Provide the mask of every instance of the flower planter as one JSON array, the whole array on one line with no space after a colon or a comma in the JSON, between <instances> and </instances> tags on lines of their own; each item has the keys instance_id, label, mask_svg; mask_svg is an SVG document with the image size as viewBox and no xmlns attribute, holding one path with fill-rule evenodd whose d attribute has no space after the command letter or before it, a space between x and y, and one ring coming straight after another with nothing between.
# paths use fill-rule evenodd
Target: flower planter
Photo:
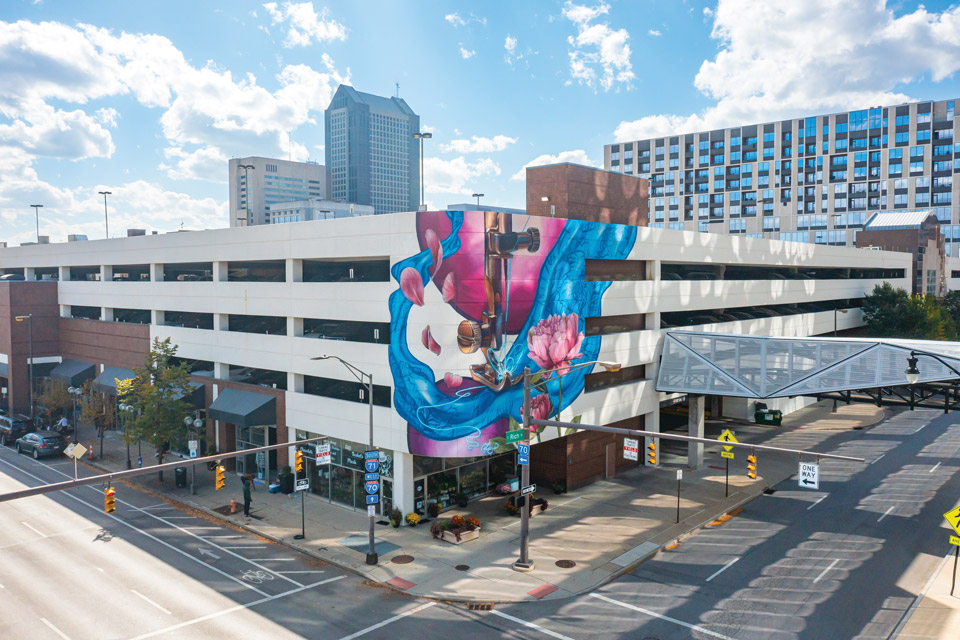
<instances>
[{"instance_id":1,"label":"flower planter","mask_svg":"<svg viewBox=\"0 0 960 640\"><path fill-rule=\"evenodd\" d=\"M530 510L530 517L532 517L540 513L544 510L543 505L534 505Z\"/></svg>"},{"instance_id":2,"label":"flower planter","mask_svg":"<svg viewBox=\"0 0 960 640\"><path fill-rule=\"evenodd\" d=\"M459 542L457 539L456 535L450 531L446 530L442 532L441 540L454 544L461 544L478 538L480 533L480 529L475 529L471 531L465 531L461 533Z\"/></svg>"}]
</instances>

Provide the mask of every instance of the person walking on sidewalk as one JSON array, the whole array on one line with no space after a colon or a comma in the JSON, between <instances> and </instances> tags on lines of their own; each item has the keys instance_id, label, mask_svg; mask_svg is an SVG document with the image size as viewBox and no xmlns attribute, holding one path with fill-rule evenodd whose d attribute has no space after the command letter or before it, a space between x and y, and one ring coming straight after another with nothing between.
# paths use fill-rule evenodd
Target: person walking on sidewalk
<instances>
[{"instance_id":1,"label":"person walking on sidewalk","mask_svg":"<svg viewBox=\"0 0 960 640\"><path fill-rule=\"evenodd\" d=\"M245 517L249 517L250 515L251 493L253 489L253 482L251 474L246 474L242 476L243 494L243 508Z\"/></svg>"}]
</instances>

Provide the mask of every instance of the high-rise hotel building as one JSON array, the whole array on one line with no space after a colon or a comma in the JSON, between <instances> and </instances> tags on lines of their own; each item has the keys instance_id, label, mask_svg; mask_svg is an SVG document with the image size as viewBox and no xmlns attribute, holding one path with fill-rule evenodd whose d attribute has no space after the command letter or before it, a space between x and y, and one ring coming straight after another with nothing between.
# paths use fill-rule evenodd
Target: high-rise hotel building
<instances>
[{"instance_id":1,"label":"high-rise hotel building","mask_svg":"<svg viewBox=\"0 0 960 640\"><path fill-rule=\"evenodd\" d=\"M605 145L604 168L650 179L650 226L835 245L853 246L858 232L876 211L930 209L938 218L947 241L947 256L960 254L960 221L957 206L960 202L953 177L960 164L960 132L955 116L955 100L918 102Z\"/></svg>"}]
</instances>

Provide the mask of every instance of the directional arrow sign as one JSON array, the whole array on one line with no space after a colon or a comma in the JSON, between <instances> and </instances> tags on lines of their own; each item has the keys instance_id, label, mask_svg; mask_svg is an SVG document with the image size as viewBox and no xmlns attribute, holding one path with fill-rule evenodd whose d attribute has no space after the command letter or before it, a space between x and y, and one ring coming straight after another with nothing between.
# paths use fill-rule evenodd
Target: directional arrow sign
<instances>
[{"instance_id":1,"label":"directional arrow sign","mask_svg":"<svg viewBox=\"0 0 960 640\"><path fill-rule=\"evenodd\" d=\"M724 442L728 442L737 443L738 441L734 435L729 429L725 429L719 437L718 440ZM734 447L724 445L724 451L731 451Z\"/></svg>"},{"instance_id":2,"label":"directional arrow sign","mask_svg":"<svg viewBox=\"0 0 960 640\"><path fill-rule=\"evenodd\" d=\"M221 558L215 554L211 551L202 547L198 549L201 556L205 555L210 556L213 560L218 560Z\"/></svg>"},{"instance_id":3,"label":"directional arrow sign","mask_svg":"<svg viewBox=\"0 0 960 640\"><path fill-rule=\"evenodd\" d=\"M819 490L819 465L814 463L800 461L799 465L798 476L798 485L802 488L807 488L815 490Z\"/></svg>"},{"instance_id":4,"label":"directional arrow sign","mask_svg":"<svg viewBox=\"0 0 960 640\"><path fill-rule=\"evenodd\" d=\"M943 516L954 530L960 535L960 506L959 506L943 514Z\"/></svg>"}]
</instances>

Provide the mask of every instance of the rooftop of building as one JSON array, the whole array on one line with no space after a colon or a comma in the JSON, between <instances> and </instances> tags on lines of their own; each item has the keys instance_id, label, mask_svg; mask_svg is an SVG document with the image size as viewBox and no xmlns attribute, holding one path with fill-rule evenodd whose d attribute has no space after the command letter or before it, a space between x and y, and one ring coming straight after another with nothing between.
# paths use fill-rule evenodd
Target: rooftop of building
<instances>
[{"instance_id":1,"label":"rooftop of building","mask_svg":"<svg viewBox=\"0 0 960 640\"><path fill-rule=\"evenodd\" d=\"M864 227L865 230L888 230L921 229L930 218L933 218L933 224L937 224L936 218L928 208L927 210L882 212L874 214L866 223Z\"/></svg>"},{"instance_id":2,"label":"rooftop of building","mask_svg":"<svg viewBox=\"0 0 960 640\"><path fill-rule=\"evenodd\" d=\"M392 112L404 115L412 116L416 115L403 98L395 97L385 97L359 91L350 85L340 84L331 103L331 105L341 92L349 96L351 100L368 105L377 110L387 112Z\"/></svg>"}]
</instances>

